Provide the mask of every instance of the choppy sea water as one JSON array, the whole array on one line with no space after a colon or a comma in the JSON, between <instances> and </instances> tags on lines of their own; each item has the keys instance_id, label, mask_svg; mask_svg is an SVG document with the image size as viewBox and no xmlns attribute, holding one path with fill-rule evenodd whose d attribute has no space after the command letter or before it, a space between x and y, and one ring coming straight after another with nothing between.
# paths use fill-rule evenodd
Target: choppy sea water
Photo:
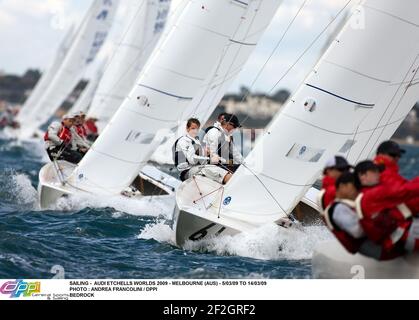
<instances>
[{"instance_id":1,"label":"choppy sea water","mask_svg":"<svg viewBox=\"0 0 419 320\"><path fill-rule=\"evenodd\" d=\"M307 227L302 230L280 230L274 226L266 226L253 232L232 237L223 237L200 243L190 243L181 249L174 246L174 233L170 226L175 199L134 201L104 198L72 198L61 200L53 210L41 211L38 204L36 188L38 181L38 172L47 159L40 144L0 140L0 278L52 278L57 270L63 270L65 278L76 279L116 278L121 279L139 278L144 279L167 278L271 278L275 279L290 278L311 278L311 253L318 242L328 240L331 236L323 226ZM409 178L419 174L419 147L407 147L408 154L401 164L403 174Z\"/></svg>"}]
</instances>

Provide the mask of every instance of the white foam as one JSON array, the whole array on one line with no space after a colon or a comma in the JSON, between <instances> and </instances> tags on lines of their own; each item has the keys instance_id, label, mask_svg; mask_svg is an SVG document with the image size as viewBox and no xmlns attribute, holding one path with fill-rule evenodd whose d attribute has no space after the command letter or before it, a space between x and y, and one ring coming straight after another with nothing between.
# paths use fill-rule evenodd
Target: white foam
<instances>
[{"instance_id":1,"label":"white foam","mask_svg":"<svg viewBox=\"0 0 419 320\"><path fill-rule=\"evenodd\" d=\"M138 237L139 239L150 240L152 239L162 243L167 243L175 246L175 234L170 226L166 224L164 220L160 220L155 223L149 224L148 223L145 227L141 232Z\"/></svg>"},{"instance_id":2,"label":"white foam","mask_svg":"<svg viewBox=\"0 0 419 320\"><path fill-rule=\"evenodd\" d=\"M225 236L194 242L187 242L184 246L185 250L204 252L211 252L221 256L229 255L247 257L262 260L306 260L311 259L315 246L320 242L326 241L332 237L325 227L319 226L311 227L307 227L300 229L288 229L280 228L276 225L272 224L261 227L250 232L240 234L233 236ZM139 239L153 239L160 242L164 242L175 245L175 232L161 221L155 223L147 225L143 231L139 234Z\"/></svg>"},{"instance_id":3,"label":"white foam","mask_svg":"<svg viewBox=\"0 0 419 320\"><path fill-rule=\"evenodd\" d=\"M51 209L62 211L79 211L86 208L94 208L98 209L107 208L113 208L119 212L136 216L142 216L161 217L171 220L174 208L174 196L169 196L147 197L140 199L129 199L121 196L115 197L96 196L74 195L67 198L60 198L55 206L54 205Z\"/></svg>"},{"instance_id":4,"label":"white foam","mask_svg":"<svg viewBox=\"0 0 419 320\"><path fill-rule=\"evenodd\" d=\"M300 260L311 259L314 248L318 242L328 239L330 235L324 227L308 227L301 229L288 229L280 228L273 224L264 226L247 233L242 233L235 236L227 236L208 240L200 243L188 242L185 247L194 250L202 250L206 247L209 252L214 252L220 255L235 255L263 260Z\"/></svg>"},{"instance_id":5,"label":"white foam","mask_svg":"<svg viewBox=\"0 0 419 320\"><path fill-rule=\"evenodd\" d=\"M30 178L24 174L20 174L12 173L11 178L11 189L10 191L18 205L26 207L33 210L38 210L39 208L38 194L36 189L32 185ZM5 186L7 187L7 183Z\"/></svg>"}]
</instances>

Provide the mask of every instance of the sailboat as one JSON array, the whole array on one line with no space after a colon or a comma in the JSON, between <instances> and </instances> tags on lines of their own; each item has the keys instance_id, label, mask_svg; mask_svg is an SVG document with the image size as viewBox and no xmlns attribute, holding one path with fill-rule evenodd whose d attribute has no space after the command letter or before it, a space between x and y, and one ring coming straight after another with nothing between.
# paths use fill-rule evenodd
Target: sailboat
<instances>
[{"instance_id":1,"label":"sailboat","mask_svg":"<svg viewBox=\"0 0 419 320\"><path fill-rule=\"evenodd\" d=\"M68 112L69 114L73 113L82 112L86 113L91 105L92 102L101 80L105 71L108 59L106 57L100 64L95 73L89 81L86 87L81 95L73 106Z\"/></svg>"},{"instance_id":2,"label":"sailboat","mask_svg":"<svg viewBox=\"0 0 419 320\"><path fill-rule=\"evenodd\" d=\"M58 49L54 59L51 64L43 74L41 78L38 82L28 98L25 102L20 111L18 115L17 120L19 123L23 123L34 116L34 109L37 104L42 97L48 87L53 79L55 75L60 68L67 54L70 47L74 40L75 36L75 28L73 24L67 32Z\"/></svg>"},{"instance_id":3,"label":"sailboat","mask_svg":"<svg viewBox=\"0 0 419 320\"><path fill-rule=\"evenodd\" d=\"M127 17L127 22L123 32L123 39L117 43L115 51L111 58L110 62L107 66L105 75L99 85L88 113L88 117L92 117L98 119L97 124L101 132L104 128L131 90L138 76L154 49L164 30L169 13L171 2L170 0L163 1L153 0L142 0L140 1L133 1L130 7L131 17ZM175 7L173 14L177 14L181 11L179 7Z\"/></svg>"},{"instance_id":4,"label":"sailboat","mask_svg":"<svg viewBox=\"0 0 419 320\"><path fill-rule=\"evenodd\" d=\"M63 195L82 193L113 196L120 195L138 178L138 174L145 166L152 153L168 133L176 131L178 127L205 98L210 91L215 95L211 97L212 104L206 104L206 111L212 113L227 88L228 81L235 77L250 54L269 23L272 19L281 1L273 0L233 1L206 0L198 2L188 0L179 16L163 37L140 74L133 89L81 163L76 167L64 162L47 164L40 172L39 192L42 206L47 206ZM230 61L228 67L223 67L223 77L218 78L218 72L225 61ZM235 65L236 58L240 61L240 65ZM140 192L137 196L141 198L145 195Z\"/></svg>"},{"instance_id":5,"label":"sailboat","mask_svg":"<svg viewBox=\"0 0 419 320\"><path fill-rule=\"evenodd\" d=\"M95 0L89 10L75 36L71 46L66 55L64 60L46 88L44 92L35 105L31 107L31 116L22 120L19 138L24 139L31 138L37 129L50 119L50 118L68 96L82 77L85 70L95 59L106 39L112 26L117 9L119 4L119 0L108 1L102 0Z\"/></svg>"},{"instance_id":6,"label":"sailboat","mask_svg":"<svg viewBox=\"0 0 419 320\"><path fill-rule=\"evenodd\" d=\"M276 116L245 161L225 187L199 175L183 183L177 191L176 236L176 243L181 246L188 241L195 241L223 235L232 235L253 230L268 224L277 224L281 227L292 227L290 215L302 198L320 176L326 161L337 154L343 154L353 161L370 155L376 145L390 138L419 97L416 85L419 65L419 19L415 13L419 8L419 3L414 0L401 1L393 0L363 0L358 11L365 15L366 27L361 30L352 27L351 20L347 22L335 40L285 107ZM368 266L358 256L343 255L343 250L335 241L318 248L314 254L313 265L316 274L330 274L331 269L341 276L343 272L351 273L349 266L362 265L379 269L380 265L369 260ZM394 273L398 272L396 263L389 268Z\"/></svg>"}]
</instances>

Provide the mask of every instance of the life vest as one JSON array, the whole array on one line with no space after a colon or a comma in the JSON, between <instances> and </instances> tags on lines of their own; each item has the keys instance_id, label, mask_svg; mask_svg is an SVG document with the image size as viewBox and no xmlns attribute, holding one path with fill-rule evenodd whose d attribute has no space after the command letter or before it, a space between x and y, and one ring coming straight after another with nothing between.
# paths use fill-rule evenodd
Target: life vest
<instances>
[{"instance_id":1,"label":"life vest","mask_svg":"<svg viewBox=\"0 0 419 320\"><path fill-rule=\"evenodd\" d=\"M228 144L229 151L228 160L233 161L234 157L233 148L234 144L234 140L232 136L230 137L230 141ZM217 150L218 150L218 156L222 158L223 156L222 152L222 148L225 144L225 141L223 141L219 138ZM205 130L205 132L207 135L209 131L213 129L216 129L223 134L221 136L222 138L224 135L221 129L215 126L211 126Z\"/></svg>"},{"instance_id":2,"label":"life vest","mask_svg":"<svg viewBox=\"0 0 419 320\"><path fill-rule=\"evenodd\" d=\"M335 198L334 196L332 200L332 198L329 190L324 188L322 189L321 189L317 196L317 203L321 210L322 211L324 211L334 202ZM335 193L332 195L335 196Z\"/></svg>"},{"instance_id":3,"label":"life vest","mask_svg":"<svg viewBox=\"0 0 419 320\"><path fill-rule=\"evenodd\" d=\"M329 229L335 236L348 252L355 254L357 253L362 245L366 240L366 238L357 239L352 236L340 228L334 221L333 215L337 205L342 204L347 206L354 210L354 214L356 214L355 209L356 205L354 201L344 200L339 200L332 203L323 213L324 220L326 224Z\"/></svg>"},{"instance_id":4,"label":"life vest","mask_svg":"<svg viewBox=\"0 0 419 320\"><path fill-rule=\"evenodd\" d=\"M78 126L76 126L76 131L79 136L84 138L87 137L87 132L84 126L80 125Z\"/></svg>"},{"instance_id":5,"label":"life vest","mask_svg":"<svg viewBox=\"0 0 419 320\"><path fill-rule=\"evenodd\" d=\"M405 204L401 204L393 208L372 214L367 215L363 212L362 205L362 201L364 194L361 193L356 200L356 211L360 219L360 222L368 238L377 244L381 246L384 251L389 252L393 251L405 243L408 237L409 229L412 223L412 212Z\"/></svg>"},{"instance_id":6,"label":"life vest","mask_svg":"<svg viewBox=\"0 0 419 320\"><path fill-rule=\"evenodd\" d=\"M179 154L183 152L181 151L177 151L177 146L179 141L185 137L179 137L181 138L177 139L172 148L173 160L175 164L176 168L180 163L179 158ZM195 150L195 155L200 156L202 152L201 146L198 144L192 139L188 137L186 138L190 139ZM190 164L188 160L185 156L183 156L188 164Z\"/></svg>"},{"instance_id":7,"label":"life vest","mask_svg":"<svg viewBox=\"0 0 419 320\"><path fill-rule=\"evenodd\" d=\"M69 144L71 141L72 139L71 130L64 126L62 126L57 135L65 144ZM49 128L44 135L44 141L49 141Z\"/></svg>"},{"instance_id":8,"label":"life vest","mask_svg":"<svg viewBox=\"0 0 419 320\"><path fill-rule=\"evenodd\" d=\"M98 129L94 122L90 120L87 120L85 123L84 127L86 131L87 135L97 134L98 133Z\"/></svg>"},{"instance_id":9,"label":"life vest","mask_svg":"<svg viewBox=\"0 0 419 320\"><path fill-rule=\"evenodd\" d=\"M69 144L70 143L72 139L72 135L70 129L64 126L63 126L60 131L58 135L58 136L65 144Z\"/></svg>"}]
</instances>

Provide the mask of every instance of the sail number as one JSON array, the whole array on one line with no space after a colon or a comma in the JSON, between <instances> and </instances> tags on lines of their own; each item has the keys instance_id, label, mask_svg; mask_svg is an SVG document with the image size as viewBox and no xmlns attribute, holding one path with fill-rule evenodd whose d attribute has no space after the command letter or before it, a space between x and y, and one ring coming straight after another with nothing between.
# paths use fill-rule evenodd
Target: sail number
<instances>
[{"instance_id":1,"label":"sail number","mask_svg":"<svg viewBox=\"0 0 419 320\"><path fill-rule=\"evenodd\" d=\"M209 232L210 229L212 229L218 225L216 223L212 223L200 230L195 233L189 237L189 240L193 241L197 241L201 240L207 236ZM226 229L227 228L223 227L215 233L213 234L216 236L218 236L222 234Z\"/></svg>"}]
</instances>

